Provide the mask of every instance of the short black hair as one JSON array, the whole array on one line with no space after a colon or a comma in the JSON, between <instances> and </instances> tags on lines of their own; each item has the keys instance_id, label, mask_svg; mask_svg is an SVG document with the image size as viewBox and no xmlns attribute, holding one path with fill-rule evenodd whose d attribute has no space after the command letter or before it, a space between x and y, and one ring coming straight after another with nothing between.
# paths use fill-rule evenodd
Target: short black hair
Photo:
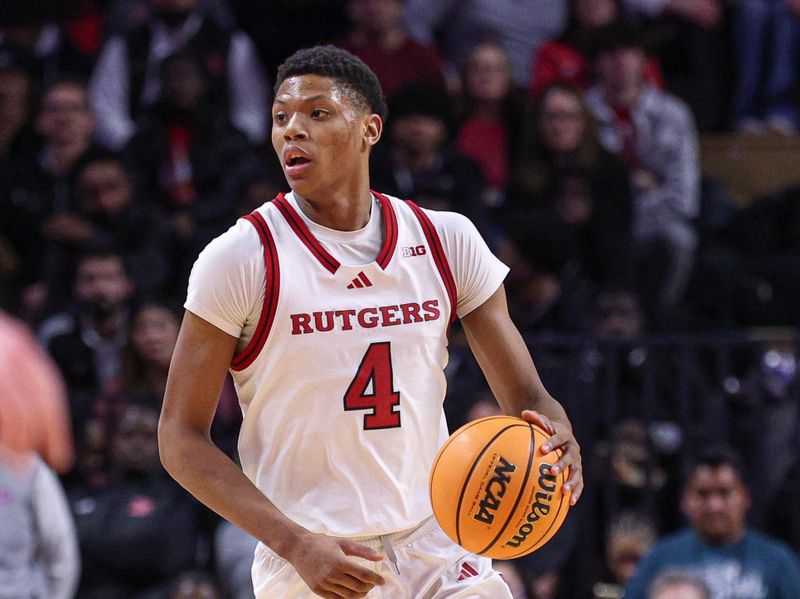
<instances>
[{"instance_id":1,"label":"short black hair","mask_svg":"<svg viewBox=\"0 0 800 599\"><path fill-rule=\"evenodd\" d=\"M743 483L745 480L744 469L740 457L732 447L721 444L710 446L697 453L690 461L687 476L687 480L692 478L698 469L702 467L714 468L714 469L726 466L732 468Z\"/></svg>"},{"instance_id":2,"label":"short black hair","mask_svg":"<svg viewBox=\"0 0 800 599\"><path fill-rule=\"evenodd\" d=\"M330 45L323 45L299 50L286 59L278 68L274 90L276 95L280 86L287 78L303 75L317 75L333 79L341 86L357 107L367 112L378 114L382 119L386 120L388 109L379 81L373 71L360 59L343 49Z\"/></svg>"},{"instance_id":3,"label":"short black hair","mask_svg":"<svg viewBox=\"0 0 800 599\"><path fill-rule=\"evenodd\" d=\"M642 31L636 24L625 21L621 21L602 27L594 32L589 43L591 55L596 59L601 55L624 48L634 48L639 49L645 52L648 50L646 40Z\"/></svg>"},{"instance_id":4,"label":"short black hair","mask_svg":"<svg viewBox=\"0 0 800 599\"><path fill-rule=\"evenodd\" d=\"M449 129L452 125L453 107L449 97L445 89L439 85L425 82L414 82L405 85L396 91L389 99L389 109L392 119L398 119L403 117L420 115L430 117L440 121Z\"/></svg>"}]
</instances>

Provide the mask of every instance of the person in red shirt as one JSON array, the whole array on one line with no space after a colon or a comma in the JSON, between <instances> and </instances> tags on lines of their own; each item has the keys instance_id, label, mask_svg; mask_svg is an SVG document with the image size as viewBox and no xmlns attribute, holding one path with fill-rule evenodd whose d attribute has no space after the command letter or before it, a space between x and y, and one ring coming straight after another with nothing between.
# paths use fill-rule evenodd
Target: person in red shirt
<instances>
[{"instance_id":1,"label":"person in red shirt","mask_svg":"<svg viewBox=\"0 0 800 599\"><path fill-rule=\"evenodd\" d=\"M468 58L462 76L464 92L465 114L457 132L456 147L457 151L473 160L480 166L485 184L484 201L489 205L499 204L499 195L507 182L512 158L515 154L520 128L516 125L521 121L524 111L524 105L513 82L510 62L506 51L497 44L489 42L477 45Z\"/></svg>"},{"instance_id":2,"label":"person in red shirt","mask_svg":"<svg viewBox=\"0 0 800 599\"><path fill-rule=\"evenodd\" d=\"M539 50L533 64L529 94L533 98L538 97L542 91L554 83L564 83L581 90L587 90L592 80L591 56L595 32L621 20L623 11L621 0L573 0L570 24L563 36L545 43ZM663 87L663 80L658 62L654 58L649 58L646 65L646 79L657 87Z\"/></svg>"},{"instance_id":3,"label":"person in red shirt","mask_svg":"<svg viewBox=\"0 0 800 599\"><path fill-rule=\"evenodd\" d=\"M441 59L436 49L430 46L423 45L409 36L403 26L401 19L404 4L403 0L348 0L348 11L353 27L348 35L334 44L362 59L375 73L387 98L406 84L414 82L422 82L444 85L445 81Z\"/></svg>"}]
</instances>

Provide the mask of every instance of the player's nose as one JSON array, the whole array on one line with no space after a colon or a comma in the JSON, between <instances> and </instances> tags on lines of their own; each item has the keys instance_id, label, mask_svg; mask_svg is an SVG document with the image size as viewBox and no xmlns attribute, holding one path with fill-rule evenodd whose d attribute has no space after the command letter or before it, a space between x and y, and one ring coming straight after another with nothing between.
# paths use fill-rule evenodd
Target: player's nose
<instances>
[{"instance_id":1,"label":"player's nose","mask_svg":"<svg viewBox=\"0 0 800 599\"><path fill-rule=\"evenodd\" d=\"M291 116L284 129L284 137L287 141L289 140L307 137L307 132L305 126L305 122L301 114L296 113Z\"/></svg>"}]
</instances>

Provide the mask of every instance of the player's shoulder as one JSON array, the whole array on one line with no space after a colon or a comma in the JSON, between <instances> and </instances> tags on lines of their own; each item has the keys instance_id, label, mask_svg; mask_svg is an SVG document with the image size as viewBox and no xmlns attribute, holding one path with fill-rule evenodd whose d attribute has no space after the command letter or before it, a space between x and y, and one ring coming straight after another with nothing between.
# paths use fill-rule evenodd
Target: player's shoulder
<instances>
[{"instance_id":1,"label":"player's shoulder","mask_svg":"<svg viewBox=\"0 0 800 599\"><path fill-rule=\"evenodd\" d=\"M445 233L450 234L469 233L476 229L475 225L465 215L455 212L425 208L409 200L402 200L389 196L384 196L392 200L395 205L399 204L404 205L413 211L419 210L428 218L440 234Z\"/></svg>"},{"instance_id":2,"label":"player's shoulder","mask_svg":"<svg viewBox=\"0 0 800 599\"><path fill-rule=\"evenodd\" d=\"M251 257L260 255L261 240L255 226L245 218L241 217L224 232L209 242L202 252L201 256L229 262L239 262L252 259ZM257 211L263 214L264 206Z\"/></svg>"}]
</instances>

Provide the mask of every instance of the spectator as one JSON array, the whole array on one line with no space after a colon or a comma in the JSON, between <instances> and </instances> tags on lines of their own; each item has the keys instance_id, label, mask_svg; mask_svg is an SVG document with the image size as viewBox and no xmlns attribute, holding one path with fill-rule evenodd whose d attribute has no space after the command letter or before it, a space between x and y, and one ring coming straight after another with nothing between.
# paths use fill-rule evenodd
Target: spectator
<instances>
[{"instance_id":1,"label":"spectator","mask_svg":"<svg viewBox=\"0 0 800 599\"><path fill-rule=\"evenodd\" d=\"M643 556L647 554L655 543L657 538L655 527L648 519L633 512L623 512L610 522L606 535L606 562L609 582L599 582L594 585L594 596L598 599L606 597L623 597L624 585L633 577L636 566Z\"/></svg>"},{"instance_id":2,"label":"spectator","mask_svg":"<svg viewBox=\"0 0 800 599\"><path fill-rule=\"evenodd\" d=\"M703 580L695 576L679 571L667 571L657 577L651 586L648 595L648 599L711 599L711 594L709 588Z\"/></svg>"},{"instance_id":3,"label":"spectator","mask_svg":"<svg viewBox=\"0 0 800 599\"><path fill-rule=\"evenodd\" d=\"M374 186L394 196L410 199L426 208L455 211L467 215L479 229L484 229L487 223L481 193L483 184L477 166L469 159L451 150L448 143L452 114L452 106L446 93L441 87L420 83L404 87L390 99L389 144L375 147L371 166Z\"/></svg>"},{"instance_id":4,"label":"spectator","mask_svg":"<svg viewBox=\"0 0 800 599\"><path fill-rule=\"evenodd\" d=\"M74 305L69 309L46 320L39 329L39 341L49 351L64 376L68 389L74 428L82 432L91 402L104 387L112 383L120 374L123 348L128 338L129 326L129 307L134 287L122 255L112 248L86 248L78 261L75 272L73 288Z\"/></svg>"},{"instance_id":5,"label":"spectator","mask_svg":"<svg viewBox=\"0 0 800 599\"><path fill-rule=\"evenodd\" d=\"M350 25L347 14L347 0L271 0L267 2L263 0L233 0L230 4L234 12L236 19L253 39L263 57L269 73L275 73L279 65L290 55L300 49L342 38L347 32Z\"/></svg>"},{"instance_id":6,"label":"spectator","mask_svg":"<svg viewBox=\"0 0 800 599\"><path fill-rule=\"evenodd\" d=\"M507 182L512 161L517 155L520 144L519 125L524 115L524 105L513 83L510 64L505 50L496 43L482 43L475 47L468 57L462 76L463 82L464 116L457 131L456 150L475 161L480 167L485 182L484 203L490 206L496 206L502 203L502 192Z\"/></svg>"},{"instance_id":7,"label":"spectator","mask_svg":"<svg viewBox=\"0 0 800 599\"><path fill-rule=\"evenodd\" d=\"M442 49L445 58L453 69L461 70L473 48L480 43L490 41L497 43L505 49L510 59L514 81L521 87L528 87L532 61L542 43L560 35L566 26L568 11L568 0L442 0L435 2L428 0L408 0L406 8L406 18L411 34L423 44L432 44L441 33Z\"/></svg>"},{"instance_id":8,"label":"spectator","mask_svg":"<svg viewBox=\"0 0 800 599\"><path fill-rule=\"evenodd\" d=\"M0 7L0 55L10 55L22 60L29 61L31 68L30 72L37 87L48 86L66 76L87 78L91 71L93 60L92 53L77 45L61 22L66 17L70 16L70 2L51 0L29 0L24 2L4 1Z\"/></svg>"},{"instance_id":9,"label":"spectator","mask_svg":"<svg viewBox=\"0 0 800 599\"><path fill-rule=\"evenodd\" d=\"M506 218L513 220L515 214L526 212L532 217L545 220L560 236L567 252L567 260L576 263L588 278L596 284L611 282L630 282L634 269L631 260L631 212L632 202L629 176L625 164L601 145L593 116L578 90L557 84L543 91L527 125L525 146L507 193Z\"/></svg>"},{"instance_id":10,"label":"spectator","mask_svg":"<svg viewBox=\"0 0 800 599\"><path fill-rule=\"evenodd\" d=\"M120 250L130 269L137 291L144 295L152 295L168 291L174 269L175 234L165 218L140 198L135 197L132 177L126 164L115 154L105 153L88 158L78 171L76 193L80 211L75 217L86 224L86 236L79 248L88 245L114 245Z\"/></svg>"},{"instance_id":11,"label":"spectator","mask_svg":"<svg viewBox=\"0 0 800 599\"><path fill-rule=\"evenodd\" d=\"M145 593L166 592L182 572L195 566L195 557L201 535L200 511L197 503L164 473L159 461L156 434L158 422L158 409L131 401L111 422L108 448L112 469L111 481L97 489L75 489L70 496L79 538L83 567L78 596L87 599L117 599L131 597L146 597Z\"/></svg>"},{"instance_id":12,"label":"spectator","mask_svg":"<svg viewBox=\"0 0 800 599\"><path fill-rule=\"evenodd\" d=\"M224 28L209 17L197 0L151 0L155 11L154 19L127 34L112 37L103 48L92 76L90 87L92 103L98 114L98 134L103 143L114 149L121 149L134 134L136 121L148 112L160 95L159 66L165 58L177 52L193 54L204 70L209 83L209 96L229 114L231 121L255 143L261 143L266 133L268 90L264 74L251 41L244 33Z\"/></svg>"},{"instance_id":13,"label":"spectator","mask_svg":"<svg viewBox=\"0 0 800 599\"><path fill-rule=\"evenodd\" d=\"M5 170L10 163L12 158L29 139L23 137L29 134L30 114L32 99L32 85L31 77L21 65L10 62L0 62L0 178L5 175Z\"/></svg>"},{"instance_id":14,"label":"spectator","mask_svg":"<svg viewBox=\"0 0 800 599\"><path fill-rule=\"evenodd\" d=\"M49 291L48 277L60 275L45 263L45 249L49 243L71 243L85 234L85 226L74 218L75 201L74 196L75 175L81 162L97 148L93 143L95 119L89 105L86 88L82 82L72 79L62 79L55 82L44 91L35 122L37 132L41 138L41 144L32 153L17 157L4 190L10 216L15 222L17 251L22 258L26 289L23 293L24 308L31 318L39 318Z\"/></svg>"},{"instance_id":15,"label":"spectator","mask_svg":"<svg viewBox=\"0 0 800 599\"><path fill-rule=\"evenodd\" d=\"M3 62L0 56L0 189L7 189L16 167L15 162L23 155L27 157L31 155L34 144L32 129L30 125L30 110L32 90L31 78L22 66L11 62ZM6 192L0 191L0 265L0 304L14 310L19 300L19 291L22 286L25 275L21 257L28 231L19 229L11 204L11 199Z\"/></svg>"},{"instance_id":16,"label":"spectator","mask_svg":"<svg viewBox=\"0 0 800 599\"><path fill-rule=\"evenodd\" d=\"M688 570L702 577L710 588L712 599L737 599L744 596L768 599L788 599L800 596L800 567L795 556L788 547L769 537L748 529L745 518L751 502L737 458L726 448L708 450L695 461L690 470L681 501L682 509L691 527L661 540L639 564L635 575L626 588L625 599L643 599L652 581L663 571L676 568Z\"/></svg>"},{"instance_id":17,"label":"spectator","mask_svg":"<svg viewBox=\"0 0 800 599\"><path fill-rule=\"evenodd\" d=\"M498 249L498 256L511 268L505 283L510 313L515 323L523 334L538 333L581 333L586 331L589 323L587 317L591 303L591 286L570 258L562 231L555 229L532 212L525 211L512 214L503 220L504 235Z\"/></svg>"},{"instance_id":18,"label":"spectator","mask_svg":"<svg viewBox=\"0 0 800 599\"><path fill-rule=\"evenodd\" d=\"M588 92L587 99L599 122L600 139L608 149L622 156L631 171L634 190L633 233L642 267L647 272L659 271L659 279L646 290L647 305L655 305L659 322L668 321L683 296L693 265L697 237L694 222L699 212L699 166L697 134L692 116L685 104L669 94L655 88L644 80L645 55L641 37L633 27L621 25L605 29L598 40L595 62L599 82Z\"/></svg>"},{"instance_id":19,"label":"spectator","mask_svg":"<svg viewBox=\"0 0 800 599\"><path fill-rule=\"evenodd\" d=\"M147 117L142 119L139 130L131 140L125 152L135 174L138 189L167 215L178 235L176 251L183 270L178 278L182 281L188 276L188 268L208 241L224 230L233 219L234 191L243 168L250 167L255 158L246 137L235 129L224 110L220 110L210 100L209 82L196 58L183 52L164 59L160 67L161 96Z\"/></svg>"},{"instance_id":20,"label":"spectator","mask_svg":"<svg viewBox=\"0 0 800 599\"><path fill-rule=\"evenodd\" d=\"M529 93L532 99L536 99L540 93L554 83L563 83L584 91L588 89L592 79L591 56L593 49L594 36L597 31L622 19L622 0L571 0L571 16L568 28L561 37L545 42L538 51L533 65ZM645 78L656 87L664 87L658 62L652 58L648 58L645 67Z\"/></svg>"},{"instance_id":21,"label":"spectator","mask_svg":"<svg viewBox=\"0 0 800 599\"><path fill-rule=\"evenodd\" d=\"M776 501L800 455L795 445L800 423L800 379L797 350L794 344L789 342L773 342L765 345L752 359L751 365L726 397L727 403L731 407L730 421L732 442L740 449L751 490L752 505L749 522L761 527L766 525L768 513L775 509L780 509ZM771 432L757 447L751 447L748 440L762 431Z\"/></svg>"},{"instance_id":22,"label":"spectator","mask_svg":"<svg viewBox=\"0 0 800 599\"><path fill-rule=\"evenodd\" d=\"M67 503L58 479L51 468L63 473L71 467L73 456L64 389L56 368L43 352L24 325L0 313L0 597L7 598L43 596L58 599L72 599L79 574L79 561L74 527Z\"/></svg>"},{"instance_id":23,"label":"spectator","mask_svg":"<svg viewBox=\"0 0 800 599\"><path fill-rule=\"evenodd\" d=\"M625 8L630 16L637 21L662 69L667 89L688 103L701 131L714 131L727 130L730 124L730 102L733 78L728 20L726 5L737 4L724 0L623 0Z\"/></svg>"},{"instance_id":24,"label":"spectator","mask_svg":"<svg viewBox=\"0 0 800 599\"><path fill-rule=\"evenodd\" d=\"M800 48L800 3L783 0L746 0L737 4L734 16L733 30L738 70L738 84L735 97L734 114L735 125L740 130L754 132L764 131L765 127L785 133L795 133L800 125L796 96L796 66Z\"/></svg>"},{"instance_id":25,"label":"spectator","mask_svg":"<svg viewBox=\"0 0 800 599\"><path fill-rule=\"evenodd\" d=\"M423 45L409 36L404 28L401 19L405 0L348 0L348 11L353 27L349 34L334 44L347 50L362 59L376 74L386 97L390 97L396 91L407 84L420 81L443 86L444 78L441 59L435 47Z\"/></svg>"}]
</instances>

